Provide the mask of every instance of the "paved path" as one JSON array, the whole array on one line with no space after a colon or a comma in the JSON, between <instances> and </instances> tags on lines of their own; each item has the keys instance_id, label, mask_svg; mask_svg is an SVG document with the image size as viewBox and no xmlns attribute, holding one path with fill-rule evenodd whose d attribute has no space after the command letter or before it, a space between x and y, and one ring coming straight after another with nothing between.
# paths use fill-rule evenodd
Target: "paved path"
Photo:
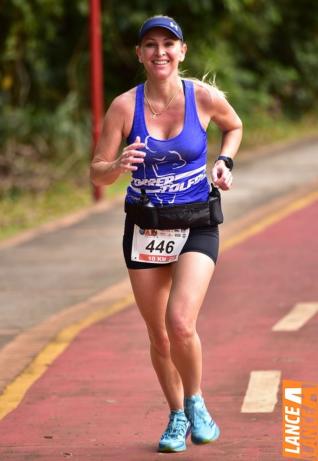
<instances>
[{"instance_id":1,"label":"paved path","mask_svg":"<svg viewBox=\"0 0 318 461\"><path fill-rule=\"evenodd\" d=\"M106 212L90 214L84 219L68 227L41 235L34 239L15 246L0 249L1 272L0 279L0 347L13 339L16 335L69 306L84 300L120 280L126 275L121 248L123 217L122 205L118 204ZM232 191L223 194L223 201L226 220L225 225L229 224L249 211L301 186L318 179L318 140L307 143L304 142L263 155L258 151L239 162L239 155L235 172L235 186Z\"/></svg>"},{"instance_id":2,"label":"paved path","mask_svg":"<svg viewBox=\"0 0 318 461\"><path fill-rule=\"evenodd\" d=\"M281 433L281 401L276 388L273 409L266 413L259 412L245 413L241 410L251 371L276 372L280 379L294 379L318 383L318 371L311 358L318 345L317 333L318 315L312 318L296 331L273 331L274 326L298 303L318 303L318 286L316 282L318 245L318 194L313 192L305 202L294 203L292 208L273 224L267 225L239 243L222 252L216 273L205 300L198 325L204 352L204 374L203 387L207 403L222 428L222 437L212 445L197 448L190 443L187 452L176 456L185 461L216 460L276 461L280 459ZM5 461L32 460L57 461L70 458L82 461L120 461L173 460L176 455L162 455L155 452L158 438L166 423L167 409L150 364L145 328L136 307L133 303L129 308L83 330L70 345L49 367L39 380L29 389L22 403L0 423L0 456ZM259 402L268 391L268 385L259 390Z\"/></svg>"},{"instance_id":3,"label":"paved path","mask_svg":"<svg viewBox=\"0 0 318 461\"><path fill-rule=\"evenodd\" d=\"M110 317L108 315L132 304L121 252L123 212L118 202L105 211L95 211L69 225L42 233L21 243L0 246L1 273L0 288L0 390L13 380L15 387L0 397L0 416L35 381L22 404L0 423L0 459L8 460L43 459L53 461L70 457L88 460L120 459L155 459L154 446L165 420L165 406L150 367L143 325L134 307ZM286 335L264 330L296 302L318 302L313 276L317 271L317 239L317 204L300 204L291 215L287 203L295 203L301 189L312 188L318 178L318 141L298 144L266 154L259 153L239 159L235 170L235 188L222 196L226 221L222 228L223 242L228 249L223 251L200 321L209 366L205 380L208 398L223 429L224 438L214 447L203 447L182 456L185 460L199 459L209 451L215 460L256 459L267 461L279 459L278 404L271 415L243 415L238 411L252 369L268 368L282 371L289 378L318 380L314 370L303 358L303 350L316 344L313 332L314 319L285 343ZM35 355L67 325L70 329L55 341L56 361L52 352L45 352L38 382L34 370L21 373ZM252 216L254 221L260 223L274 202L280 203L278 216L265 219L263 228L248 227L240 234L246 216ZM246 427L257 442L250 446ZM126 443L122 443L126 429L130 434ZM135 429L131 435L131 417ZM129 355L127 364L124 359L128 350ZM67 348L73 336L76 340ZM21 381L13 379L20 374Z\"/></svg>"}]
</instances>

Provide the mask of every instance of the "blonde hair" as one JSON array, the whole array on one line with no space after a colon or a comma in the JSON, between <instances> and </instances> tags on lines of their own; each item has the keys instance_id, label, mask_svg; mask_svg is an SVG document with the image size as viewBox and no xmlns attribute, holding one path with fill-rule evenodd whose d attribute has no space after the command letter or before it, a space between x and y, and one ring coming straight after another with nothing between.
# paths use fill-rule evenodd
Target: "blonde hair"
<instances>
[{"instance_id":1,"label":"blonde hair","mask_svg":"<svg viewBox=\"0 0 318 461\"><path fill-rule=\"evenodd\" d=\"M205 88L209 91L213 88L222 97L226 99L226 94L221 90L220 90L216 84L216 74L213 74L212 78L211 79L210 74L212 72L206 72L201 79L194 77L188 77L185 75L187 71L179 71L179 75L182 79L194 82Z\"/></svg>"}]
</instances>

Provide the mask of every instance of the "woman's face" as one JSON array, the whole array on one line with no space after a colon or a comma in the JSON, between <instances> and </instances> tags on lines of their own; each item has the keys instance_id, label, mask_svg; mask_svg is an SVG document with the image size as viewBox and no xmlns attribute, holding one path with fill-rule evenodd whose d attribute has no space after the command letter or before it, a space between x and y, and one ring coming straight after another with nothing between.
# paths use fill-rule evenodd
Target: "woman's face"
<instances>
[{"instance_id":1,"label":"woman's face","mask_svg":"<svg viewBox=\"0 0 318 461\"><path fill-rule=\"evenodd\" d=\"M145 34L139 46L137 46L136 51L139 61L143 64L148 75L160 79L164 79L173 74L177 74L179 62L184 60L187 48L185 43L178 39L171 33L167 30L163 28L153 28Z\"/></svg>"}]
</instances>

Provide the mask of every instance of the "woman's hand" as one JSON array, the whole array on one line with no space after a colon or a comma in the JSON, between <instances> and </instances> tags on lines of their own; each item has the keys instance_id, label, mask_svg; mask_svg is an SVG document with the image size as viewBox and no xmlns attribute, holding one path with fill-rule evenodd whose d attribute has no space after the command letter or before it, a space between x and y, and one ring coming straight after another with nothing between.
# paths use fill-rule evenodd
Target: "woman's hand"
<instances>
[{"instance_id":1,"label":"woman's hand","mask_svg":"<svg viewBox=\"0 0 318 461\"><path fill-rule=\"evenodd\" d=\"M145 143L140 143L140 138L141 137L137 136L134 143L129 145L124 148L122 153L116 161L118 167L123 174L130 171L135 171L139 168L133 164L143 163L146 155L143 151L137 150L145 147Z\"/></svg>"},{"instance_id":2,"label":"woman's hand","mask_svg":"<svg viewBox=\"0 0 318 461\"><path fill-rule=\"evenodd\" d=\"M227 168L223 160L218 160L214 165L212 169L212 180L215 186L220 188L220 189L225 191L230 189L232 184L233 178L231 171Z\"/></svg>"}]
</instances>

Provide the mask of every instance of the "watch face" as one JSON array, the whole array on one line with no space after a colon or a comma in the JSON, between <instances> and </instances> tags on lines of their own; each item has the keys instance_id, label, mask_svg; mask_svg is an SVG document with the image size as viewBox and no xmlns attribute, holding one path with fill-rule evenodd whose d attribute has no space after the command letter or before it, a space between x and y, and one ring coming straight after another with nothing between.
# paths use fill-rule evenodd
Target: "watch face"
<instances>
[{"instance_id":1,"label":"watch face","mask_svg":"<svg viewBox=\"0 0 318 461\"><path fill-rule=\"evenodd\" d=\"M228 158L225 162L226 165L231 171L233 167L233 160L230 158Z\"/></svg>"},{"instance_id":2,"label":"watch face","mask_svg":"<svg viewBox=\"0 0 318 461\"><path fill-rule=\"evenodd\" d=\"M224 156L219 156L218 160L223 160L227 168L229 168L231 171L233 168L234 163L232 158Z\"/></svg>"}]
</instances>

